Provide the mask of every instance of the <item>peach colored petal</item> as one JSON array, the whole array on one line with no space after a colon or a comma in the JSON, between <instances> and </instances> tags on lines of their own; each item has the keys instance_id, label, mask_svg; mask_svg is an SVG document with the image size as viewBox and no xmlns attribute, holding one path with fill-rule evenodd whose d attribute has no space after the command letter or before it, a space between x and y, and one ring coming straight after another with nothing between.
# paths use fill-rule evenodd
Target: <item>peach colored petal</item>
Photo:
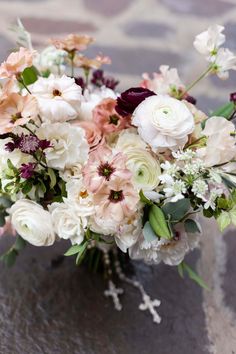
<instances>
[{"instance_id":1,"label":"peach colored petal","mask_svg":"<svg viewBox=\"0 0 236 354\"><path fill-rule=\"evenodd\" d=\"M19 51L11 53L8 57L6 61L1 64L0 69L0 78L10 78L14 76L23 72L25 68L32 66L33 62L33 58L36 52L35 51L31 51L25 48L21 47L20 47Z\"/></svg>"}]
</instances>

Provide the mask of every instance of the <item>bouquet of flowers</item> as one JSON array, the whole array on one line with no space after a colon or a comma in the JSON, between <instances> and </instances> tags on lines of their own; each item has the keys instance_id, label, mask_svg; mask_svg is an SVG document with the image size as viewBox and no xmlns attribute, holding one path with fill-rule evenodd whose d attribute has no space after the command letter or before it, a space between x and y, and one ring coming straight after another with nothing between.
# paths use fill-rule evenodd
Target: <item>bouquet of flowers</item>
<instances>
[{"instance_id":1,"label":"bouquet of flowers","mask_svg":"<svg viewBox=\"0 0 236 354\"><path fill-rule=\"evenodd\" d=\"M116 309L121 310L119 295L124 291L116 287L113 281L113 273L139 290L144 301L138 306L142 310L149 310L155 323L161 322L155 308L161 304L159 300L151 300L140 283L124 274L121 264L126 258L119 255L124 252L132 259L139 259L151 264L163 263L178 267L180 275L187 274L202 286L206 286L202 279L184 261L185 255L199 244L201 233L200 214L207 218L215 218L221 231L231 223L236 224L236 163L235 128L232 121L236 111L236 93L231 93L229 102L208 116L197 108L195 99L189 93L191 88L206 76L215 74L221 79L227 79L229 69L236 70L236 57L229 49L221 47L225 40L224 27L216 25L195 37L194 46L207 60L207 69L188 87L180 79L177 70L164 65L152 77L145 73L139 85L120 94L115 90L118 83L114 78L105 75L100 66L110 63L110 59L100 54L92 60L81 53L94 41L90 37L71 34L62 39L51 39L51 45L39 53L33 49L29 34L20 22L14 29L18 34L19 49L11 53L0 67L1 90L0 99L0 208L1 233L10 232L15 238L15 243L1 258L6 264L11 265L22 248L28 243L37 246L49 246L61 239L70 240L72 244L64 256L76 256L76 264L89 261L90 265L97 267L100 259L110 287L104 293L113 299Z\"/></svg>"}]
</instances>

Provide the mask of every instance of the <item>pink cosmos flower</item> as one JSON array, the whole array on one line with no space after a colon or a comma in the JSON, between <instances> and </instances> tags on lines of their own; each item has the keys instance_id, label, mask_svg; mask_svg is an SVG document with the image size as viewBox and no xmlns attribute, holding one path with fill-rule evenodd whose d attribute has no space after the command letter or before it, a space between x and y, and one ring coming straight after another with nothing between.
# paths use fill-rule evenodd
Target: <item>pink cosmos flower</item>
<instances>
[{"instance_id":1,"label":"pink cosmos flower","mask_svg":"<svg viewBox=\"0 0 236 354\"><path fill-rule=\"evenodd\" d=\"M130 127L130 123L128 119L121 116L116 112L115 108L116 104L117 104L115 99L110 98L106 98L101 101L101 103L96 106L93 111L93 120L100 128L103 132L105 134L109 134L109 133L121 131L123 129Z\"/></svg>"},{"instance_id":2,"label":"pink cosmos flower","mask_svg":"<svg viewBox=\"0 0 236 354\"><path fill-rule=\"evenodd\" d=\"M110 181L118 177L125 181L130 179L132 174L126 167L126 157L122 153L118 153L113 156L112 150L105 146L101 146L96 149L89 154L89 159L87 163L84 167L82 171L83 175L84 183L87 189L93 193L96 193L105 183Z\"/></svg>"},{"instance_id":3,"label":"pink cosmos flower","mask_svg":"<svg viewBox=\"0 0 236 354\"><path fill-rule=\"evenodd\" d=\"M23 96L17 93L12 93L4 100L3 100L0 106L0 134L5 134L3 133L11 132L14 127L17 126L23 125L31 119L35 119L39 113L38 106L36 98L31 95L27 95Z\"/></svg>"},{"instance_id":4,"label":"pink cosmos flower","mask_svg":"<svg viewBox=\"0 0 236 354\"><path fill-rule=\"evenodd\" d=\"M7 60L2 63L0 67L0 78L10 78L19 74L23 72L25 68L30 67L32 66L33 62L33 58L36 52L27 49L22 47L20 47L19 51L11 53L8 57Z\"/></svg>"},{"instance_id":5,"label":"pink cosmos flower","mask_svg":"<svg viewBox=\"0 0 236 354\"><path fill-rule=\"evenodd\" d=\"M139 197L133 186L127 179L116 178L107 184L104 184L100 190L94 196L94 200L96 212L96 217L105 219L113 220L116 224L123 221L125 217L129 217L134 214L137 209L137 205L139 201Z\"/></svg>"},{"instance_id":6,"label":"pink cosmos flower","mask_svg":"<svg viewBox=\"0 0 236 354\"><path fill-rule=\"evenodd\" d=\"M86 138L91 150L93 150L99 146L100 145L104 144L105 140L102 132L98 125L95 122L91 121L81 121L75 120L70 122L72 123L70 124L79 126L84 129L86 134Z\"/></svg>"},{"instance_id":7,"label":"pink cosmos flower","mask_svg":"<svg viewBox=\"0 0 236 354\"><path fill-rule=\"evenodd\" d=\"M66 50L64 51L70 52L85 50L89 44L90 44L94 41L93 38L85 35L68 34L65 38L61 39L52 39L51 42L57 49Z\"/></svg>"}]
</instances>

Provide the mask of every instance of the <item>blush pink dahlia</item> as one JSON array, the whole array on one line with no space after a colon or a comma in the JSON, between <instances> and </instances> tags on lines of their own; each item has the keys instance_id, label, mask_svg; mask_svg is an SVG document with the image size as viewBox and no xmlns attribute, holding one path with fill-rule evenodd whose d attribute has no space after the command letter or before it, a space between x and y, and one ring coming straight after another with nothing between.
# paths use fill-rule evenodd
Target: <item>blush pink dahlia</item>
<instances>
[{"instance_id":1,"label":"blush pink dahlia","mask_svg":"<svg viewBox=\"0 0 236 354\"><path fill-rule=\"evenodd\" d=\"M83 172L84 183L87 189L93 193L95 193L102 187L104 183L109 182L114 179L118 177L124 180L130 180L132 173L126 168L126 157L122 153L118 153L114 155L109 147L101 146L94 151L90 153L88 162L83 169L82 174Z\"/></svg>"}]
</instances>

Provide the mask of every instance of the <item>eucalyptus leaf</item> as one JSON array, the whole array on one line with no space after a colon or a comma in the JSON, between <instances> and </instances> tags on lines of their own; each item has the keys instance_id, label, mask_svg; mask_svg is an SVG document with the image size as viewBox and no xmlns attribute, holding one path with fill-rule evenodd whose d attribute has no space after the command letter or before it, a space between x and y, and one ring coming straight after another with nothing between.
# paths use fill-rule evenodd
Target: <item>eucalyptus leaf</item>
<instances>
[{"instance_id":1,"label":"eucalyptus leaf","mask_svg":"<svg viewBox=\"0 0 236 354\"><path fill-rule=\"evenodd\" d=\"M50 187L52 190L55 186L57 182L56 174L55 173L53 169L52 168L48 168L48 173L50 180Z\"/></svg>"},{"instance_id":2,"label":"eucalyptus leaf","mask_svg":"<svg viewBox=\"0 0 236 354\"><path fill-rule=\"evenodd\" d=\"M184 223L185 231L188 233L199 233L202 231L199 228L197 223L192 219L186 219Z\"/></svg>"},{"instance_id":3,"label":"eucalyptus leaf","mask_svg":"<svg viewBox=\"0 0 236 354\"><path fill-rule=\"evenodd\" d=\"M16 251L20 251L26 246L26 242L22 237L18 236L17 236L14 246L14 248Z\"/></svg>"},{"instance_id":4,"label":"eucalyptus leaf","mask_svg":"<svg viewBox=\"0 0 236 354\"><path fill-rule=\"evenodd\" d=\"M149 216L149 222L153 230L156 234L157 236L168 239L172 238L172 235L170 231L164 214L161 208L155 205L152 205L150 208L148 218Z\"/></svg>"},{"instance_id":5,"label":"eucalyptus leaf","mask_svg":"<svg viewBox=\"0 0 236 354\"><path fill-rule=\"evenodd\" d=\"M153 230L149 222L147 221L144 226L142 232L143 230L143 234L144 238L147 242L151 242L155 240L157 240L157 236Z\"/></svg>"},{"instance_id":6,"label":"eucalyptus leaf","mask_svg":"<svg viewBox=\"0 0 236 354\"><path fill-rule=\"evenodd\" d=\"M76 245L78 244L71 246L66 252L64 255L65 256L71 256L78 253L78 251L79 253L81 249L81 245Z\"/></svg>"},{"instance_id":7,"label":"eucalyptus leaf","mask_svg":"<svg viewBox=\"0 0 236 354\"><path fill-rule=\"evenodd\" d=\"M181 220L187 213L190 208L191 204L190 205L190 200L186 198L184 198L179 200L176 202L170 202L165 204L162 208L162 209L167 217L170 216L172 222L177 222Z\"/></svg>"}]
</instances>

